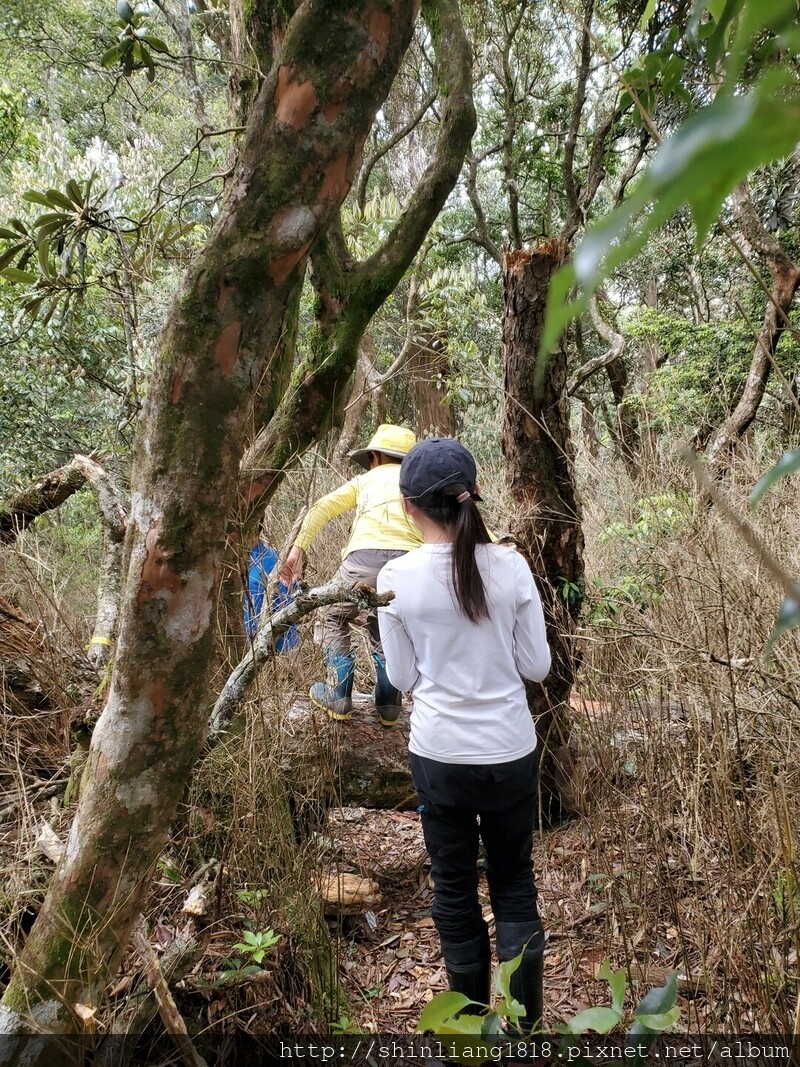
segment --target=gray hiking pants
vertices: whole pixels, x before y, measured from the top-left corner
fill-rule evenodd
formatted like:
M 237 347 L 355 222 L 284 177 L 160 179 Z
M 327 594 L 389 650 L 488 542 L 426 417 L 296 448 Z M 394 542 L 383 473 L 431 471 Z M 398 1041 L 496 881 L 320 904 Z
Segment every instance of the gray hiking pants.
M 379 571 L 389 561 L 405 554 L 403 550 L 365 549 L 352 552 L 343 561 L 338 572 L 338 579 L 344 582 L 360 581 L 375 589 Z M 322 648 L 346 656 L 351 650 L 350 622 L 360 613 L 358 607 L 350 602 L 332 606 L 325 610 L 321 628 Z M 367 615 L 367 624 L 372 651 L 381 653 L 380 636 L 376 609 L 371 609 Z

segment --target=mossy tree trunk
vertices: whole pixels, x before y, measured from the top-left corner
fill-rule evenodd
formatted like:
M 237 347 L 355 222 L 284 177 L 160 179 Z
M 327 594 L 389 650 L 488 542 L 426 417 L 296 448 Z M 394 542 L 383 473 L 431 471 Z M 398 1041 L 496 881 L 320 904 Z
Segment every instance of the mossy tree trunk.
M 80 1031 L 81 1006 L 94 1007 L 120 959 L 187 780 L 202 745 L 207 716 L 213 633 L 212 618 L 228 517 L 236 495 L 239 467 L 257 386 L 268 392 L 275 369 L 265 358 L 275 349 L 308 252 L 338 209 L 351 184 L 365 138 L 412 36 L 416 0 L 318 0 L 302 4 L 289 22 L 277 60 L 262 54 L 262 69 L 271 68 L 255 96 L 219 219 L 173 306 L 165 328 L 137 438 L 126 549 L 128 564 L 113 680 L 107 703 L 95 730 L 65 854 L 0 1005 L 0 1033 Z M 37 1063 L 35 1047 L 21 1040 L 16 1054 Z
M 542 596 L 554 665 L 543 684 L 528 683 L 528 698 L 543 750 L 541 768 L 542 810 L 546 818 L 581 810 L 581 795 L 576 780 L 575 760 L 570 748 L 571 729 L 569 699 L 576 668 L 574 637 L 583 597 L 584 569 L 581 512 L 575 486 L 567 391 L 567 358 L 562 346 L 552 355 L 543 385 L 537 389 L 534 376 L 550 279 L 563 260 L 564 246 L 555 240 L 534 251 L 512 251 L 505 256 L 503 266 L 504 296 L 503 342 L 504 354 L 504 394 L 503 449 L 514 507 L 512 532 L 529 562 Z
M 309 349 L 294 372 L 275 416 L 267 421 L 242 461 L 242 515 L 247 529 L 278 486 L 287 462 L 325 434 L 339 419 L 364 333 L 371 319 L 405 275 L 456 182 L 476 124 L 471 81 L 471 53 L 456 0 L 423 0 L 422 10 L 435 48 L 441 119 L 437 143 L 430 162 L 400 219 L 376 252 L 363 262 L 355 262 L 348 252 L 339 218 L 316 242 L 311 253 L 316 303 L 316 323 Z

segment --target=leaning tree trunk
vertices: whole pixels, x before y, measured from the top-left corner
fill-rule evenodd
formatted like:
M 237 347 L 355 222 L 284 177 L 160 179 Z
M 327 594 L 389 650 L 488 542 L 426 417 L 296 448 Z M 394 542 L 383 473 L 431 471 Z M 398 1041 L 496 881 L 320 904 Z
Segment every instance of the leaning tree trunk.
M 422 0 L 422 8 L 436 57 L 436 72 L 441 100 L 439 133 L 431 159 L 402 215 L 379 248 L 367 260 L 355 263 L 348 252 L 340 225 L 334 224 L 312 248 L 313 278 L 316 296 L 314 341 L 293 374 L 291 382 L 273 418 L 258 434 L 243 458 L 241 471 L 242 521 L 246 527 L 271 498 L 290 460 L 326 433 L 339 418 L 364 332 L 373 316 L 402 280 L 456 183 L 477 122 L 472 94 L 472 55 L 457 0 Z
M 800 268 L 775 236 L 769 232 L 757 215 L 748 183 L 744 183 L 734 192 L 733 201 L 742 237 L 751 250 L 766 264 L 770 273 L 770 286 L 765 313 L 756 341 L 746 381 L 736 407 L 712 435 L 707 447 L 707 467 L 714 478 L 721 478 L 726 473 L 736 446 L 755 419 L 764 396 L 778 344 L 788 324 L 788 316 L 800 283 Z
M 206 723 L 213 633 L 212 617 L 229 512 L 235 498 L 239 465 L 257 383 L 276 372 L 264 360 L 276 350 L 287 305 L 299 281 L 309 249 L 347 194 L 366 135 L 410 41 L 416 9 L 415 0 L 351 4 L 336 0 L 303 3 L 287 28 L 279 56 L 255 98 L 226 201 L 206 246 L 178 295 L 165 328 L 137 438 L 126 550 L 129 561 L 113 680 L 105 710 L 94 732 L 77 810 L 63 858 L 0 1004 L 0 1033 L 80 1031 L 86 1010 L 98 1004 L 108 977 L 114 973 L 144 900 L 149 876 L 168 837 L 169 826 L 202 745 Z M 3 1046 L 8 1061 L 42 1062 L 49 1049 L 22 1040 Z M 337 48 L 318 48 L 321 24 Z M 267 68 L 270 56 L 256 54 L 255 59 Z
M 575 486 L 567 391 L 567 359 L 562 345 L 550 358 L 548 372 L 541 388 L 536 388 L 534 376 L 550 280 L 564 258 L 562 243 L 551 242 L 533 251 L 509 251 L 503 259 L 504 301 L 503 338 L 504 353 L 504 395 L 503 448 L 514 507 L 513 533 L 529 562 L 542 595 L 553 662 L 552 670 L 543 684 L 528 683 L 528 698 L 543 749 L 541 768 L 542 811 L 546 818 L 582 810 L 582 797 L 576 781 L 576 763 L 570 748 L 571 724 L 568 702 L 576 671 L 575 630 L 583 598 L 584 577 L 582 516 Z

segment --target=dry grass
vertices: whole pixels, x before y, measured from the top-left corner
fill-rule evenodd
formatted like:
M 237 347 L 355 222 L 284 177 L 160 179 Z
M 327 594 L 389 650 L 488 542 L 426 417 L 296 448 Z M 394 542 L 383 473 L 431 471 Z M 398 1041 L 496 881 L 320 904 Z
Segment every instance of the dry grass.
M 578 718 L 580 738 L 591 771 L 588 866 L 608 881 L 617 962 L 646 973 L 648 961 L 679 967 L 693 996 L 688 1002 L 690 1024 L 708 1030 L 793 1032 L 797 1023 L 800 932 L 800 865 L 797 857 L 800 798 L 797 744 L 800 727 L 800 648 L 796 633 L 782 638 L 770 663 L 763 656 L 781 594 L 760 564 L 716 512 L 696 507 L 685 472 L 674 470 L 668 499 L 660 488 L 643 507 L 626 485 L 607 487 L 616 507 L 612 515 L 596 498 L 586 510 L 587 570 L 593 589 L 589 624 L 581 635 L 580 692 L 593 702 Z M 757 520 L 763 540 L 793 575 L 799 573 L 797 518 L 789 486 L 777 490 Z M 746 493 L 758 477 L 739 468 L 739 484 L 731 489 L 734 506 L 746 514 Z M 613 604 L 608 589 L 627 589 Z M 629 586 L 619 580 L 626 573 L 635 579 Z
M 566 1017 L 581 1004 L 606 997 L 594 977 L 602 959 L 628 968 L 633 984 L 654 985 L 673 967 L 681 973 L 683 1024 L 688 1031 L 789 1032 L 797 1025 L 800 933 L 800 773 L 796 745 L 800 728 L 800 647 L 796 634 L 782 638 L 769 664 L 762 655 L 781 595 L 758 561 L 713 510 L 697 509 L 685 470 L 658 471 L 651 488 L 636 489 L 610 465 L 583 472 L 589 591 L 587 621 L 579 637 L 581 664 L 575 720 L 591 805 L 588 817 L 544 834 L 537 856 L 543 908 L 551 938 L 548 954 L 548 1001 L 551 1018 Z M 430 899 L 419 885 L 420 855 L 411 856 L 408 885 L 380 860 L 386 907 L 378 931 L 329 929 L 308 886 L 319 859 L 316 843 L 297 847 L 280 778 L 281 716 L 321 673 L 320 655 L 306 623 L 300 648 L 279 658 L 262 673 L 239 732 L 199 766 L 147 909 L 162 928 L 177 926 L 185 890 L 205 861 L 214 857 L 213 906 L 204 929 L 203 973 L 216 973 L 230 957 L 245 925 L 280 931 L 273 986 L 184 997 L 183 1009 L 215 1033 L 282 1027 L 288 1031 L 325 1030 L 343 1009 L 319 994 L 335 972 L 345 975 L 357 1023 L 391 1032 L 392 996 L 360 995 L 388 970 L 378 950 L 387 929 L 420 922 Z M 70 817 L 39 793 L 50 778 L 58 780 L 68 753 L 63 723 L 35 713 L 23 719 L 6 706 L 2 722 L 0 807 L 18 805 L 0 826 L 3 882 L 0 955 L 10 962 L 42 897 L 50 869 L 34 849 L 37 821 L 45 815 L 63 832 Z M 4 554 L 0 592 L 45 624 L 61 649 L 85 645 L 94 597 L 91 567 L 63 559 L 66 530 L 27 534 L 18 554 Z M 772 491 L 754 518 L 764 540 L 791 574 L 800 574 L 800 521 L 789 483 Z M 299 506 L 342 481 L 343 473 L 311 461 L 287 482 L 273 510 L 272 542 L 281 545 Z M 420 954 L 393 962 L 392 974 L 410 975 L 411 991 L 401 984 L 404 1030 L 414 1025 L 413 995 L 422 1004 L 443 981 L 428 925 L 419 934 Z M 348 526 L 347 516 L 328 526 L 311 551 L 307 576 L 312 583 L 334 574 Z M 508 510 L 500 472 L 481 472 L 490 525 L 503 531 Z M 740 466 L 730 495 L 743 512 L 747 492 L 766 464 L 758 456 Z M 237 892 L 270 889 L 258 905 L 241 901 Z M 357 688 L 372 686 L 365 648 Z M 37 768 L 27 761 L 34 750 L 46 758 Z

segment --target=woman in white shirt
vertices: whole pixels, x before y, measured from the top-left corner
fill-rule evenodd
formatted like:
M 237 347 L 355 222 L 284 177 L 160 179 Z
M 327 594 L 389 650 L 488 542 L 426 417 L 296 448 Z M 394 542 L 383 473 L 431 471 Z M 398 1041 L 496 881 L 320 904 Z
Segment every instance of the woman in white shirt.
M 469 451 L 453 439 L 431 438 L 416 444 L 401 463 L 400 486 L 404 509 L 423 534 L 424 545 L 386 564 L 378 576 L 378 591 L 394 590 L 396 598 L 378 613 L 389 681 L 401 691 L 413 690 L 410 741 L 410 759 L 434 885 L 433 917 L 440 937 L 450 987 L 481 1003 L 489 1003 L 490 941 L 478 898 L 478 849 L 482 839 L 499 960 L 513 959 L 524 948 L 523 962 L 512 979 L 512 993 L 527 1006 L 523 1026 L 539 1026 L 542 1015 L 542 963 L 544 944 L 531 858 L 538 780 L 536 736 L 522 678 L 541 681 L 551 668 L 541 603 L 528 564 L 513 548 L 492 543 L 479 511 L 475 461 Z

